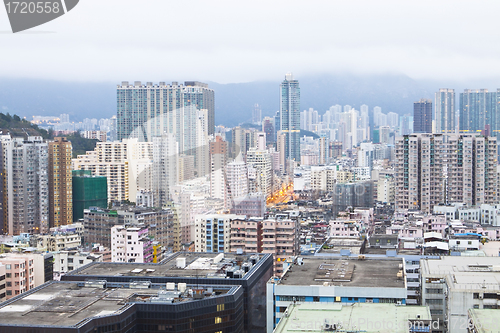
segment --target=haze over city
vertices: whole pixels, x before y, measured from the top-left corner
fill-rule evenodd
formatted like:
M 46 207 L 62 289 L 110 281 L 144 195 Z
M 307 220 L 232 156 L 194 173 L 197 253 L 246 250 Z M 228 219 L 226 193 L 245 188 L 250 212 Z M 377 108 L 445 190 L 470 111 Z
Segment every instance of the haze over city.
M 460 81 L 500 77 L 500 68 L 497 64 L 500 45 L 496 42 L 500 37 L 497 20 L 500 5 L 499 1 L 422 1 L 414 2 L 392 1 L 260 1 L 239 2 L 231 1 L 177 1 L 87 0 L 79 2 L 78 9 L 44 25 L 19 34 L 10 34 L 6 12 L 0 11 L 1 77 L 36 78 L 70 81 L 103 81 L 116 83 L 124 79 L 155 81 L 186 78 L 223 83 L 275 79 L 292 70 L 297 77 L 328 73 L 378 74 L 382 73 L 403 74 L 415 79 L 449 80 Z

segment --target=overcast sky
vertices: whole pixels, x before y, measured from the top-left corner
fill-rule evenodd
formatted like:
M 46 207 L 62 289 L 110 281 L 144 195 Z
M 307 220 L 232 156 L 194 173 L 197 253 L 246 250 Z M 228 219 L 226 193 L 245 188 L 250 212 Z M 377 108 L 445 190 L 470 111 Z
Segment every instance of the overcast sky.
M 296 77 L 309 74 L 344 71 L 358 74 L 373 73 L 404 73 L 415 79 L 462 80 L 490 77 L 500 77 L 500 1 L 421 0 L 415 1 L 349 0 L 299 1 L 285 0 L 249 1 L 183 0 L 81 0 L 74 9 L 58 19 L 22 33 L 12 34 L 5 9 L 0 7 L 0 77 L 23 77 L 78 81 L 113 81 L 130 80 L 155 81 L 173 79 L 181 81 L 190 79 L 207 80 L 223 83 L 262 80 L 280 80 L 286 72 L 293 71 Z

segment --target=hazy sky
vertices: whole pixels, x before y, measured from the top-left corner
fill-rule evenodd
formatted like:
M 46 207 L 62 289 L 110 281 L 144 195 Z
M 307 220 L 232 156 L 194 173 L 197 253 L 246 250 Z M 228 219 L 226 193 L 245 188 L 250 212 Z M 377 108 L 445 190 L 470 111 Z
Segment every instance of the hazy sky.
M 286 0 L 249 1 L 185 0 L 82 0 L 74 9 L 58 19 L 23 33 L 12 34 L 5 9 L 0 7 L 0 77 L 25 77 L 64 80 L 97 81 L 141 80 L 146 81 L 199 79 L 220 82 L 240 82 L 267 79 L 279 80 L 287 72 L 292 71 L 297 76 L 324 72 L 381 73 L 403 73 L 415 78 L 445 79 L 462 80 L 486 77 L 500 77 L 500 1 L 422 0 L 415 1 L 349 0 L 300 1 Z

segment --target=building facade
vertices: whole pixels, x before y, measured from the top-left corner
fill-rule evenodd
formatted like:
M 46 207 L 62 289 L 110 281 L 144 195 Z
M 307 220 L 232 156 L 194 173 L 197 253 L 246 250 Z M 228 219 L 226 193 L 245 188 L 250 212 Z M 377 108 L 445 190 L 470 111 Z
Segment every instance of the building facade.
M 456 126 L 455 119 L 455 93 L 454 89 L 448 89 L 444 88 L 435 93 L 434 113 L 435 115 L 435 133 L 455 133 Z
M 148 228 L 144 225 L 116 225 L 111 228 L 111 244 L 112 262 L 124 262 L 145 263 L 149 263 L 153 262 L 153 245 L 149 235 Z
M 300 89 L 298 80 L 294 79 L 292 73 L 287 73 L 285 79 L 280 86 L 281 93 L 280 100 L 280 116 L 279 127 L 275 129 L 285 136 L 285 147 L 284 151 L 285 159 L 293 160 L 297 162 L 301 162 L 300 145 Z
M 12 138 L 8 135 L 0 136 L 2 152 L 2 178 L 3 186 L 2 190 L 3 234 L 14 235 L 22 233 L 40 233 L 47 232 L 49 228 L 49 161 L 48 144 L 40 137 L 16 138 Z
M 462 202 L 469 206 L 496 203 L 497 178 L 496 174 L 497 146 L 496 137 L 484 137 L 476 135 L 432 134 L 415 134 L 397 138 L 396 143 L 396 175 L 395 179 L 396 195 L 396 209 L 420 210 L 424 212 L 432 213 L 434 205 L 445 203 Z
M 432 101 L 427 99 L 422 99 L 417 102 L 414 102 L 414 112 L 413 133 L 432 133 Z
M 179 121 L 169 122 L 177 111 L 192 106 L 199 110 L 204 109 L 208 110 L 208 121 L 207 126 L 209 135 L 214 134 L 215 125 L 214 120 L 214 91 L 209 88 L 207 84 L 194 81 L 187 81 L 182 84 L 175 82 L 168 84 L 161 82 L 155 85 L 151 82 L 147 82 L 144 86 L 140 81 L 136 81 L 133 85 L 126 81 L 117 86 L 117 139 L 120 140 L 131 137 L 135 137 L 139 138 L 140 136 L 147 141 L 152 141 L 152 137 L 159 136 L 166 132 L 171 134 L 174 130 L 167 126 L 182 123 Z
M 78 221 L 84 218 L 84 210 L 94 207 L 106 208 L 108 204 L 107 193 L 107 178 L 102 176 L 92 176 L 91 171 L 89 170 L 74 170 L 72 174 L 73 202 L 73 221 Z
M 49 177 L 49 223 L 50 227 L 56 227 L 73 223 L 73 201 L 71 160 L 72 162 L 72 145 L 65 137 L 56 137 L 53 142 L 49 142 L 49 150 L 48 154 L 49 166 L 48 171 Z

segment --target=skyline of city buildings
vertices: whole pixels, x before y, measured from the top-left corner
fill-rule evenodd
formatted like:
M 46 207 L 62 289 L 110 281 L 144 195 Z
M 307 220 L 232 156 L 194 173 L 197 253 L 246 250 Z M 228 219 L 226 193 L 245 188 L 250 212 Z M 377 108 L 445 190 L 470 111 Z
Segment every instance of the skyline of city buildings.
M 98 290 L 120 286 L 123 291 L 141 288 L 142 293 L 152 293 L 152 303 L 165 305 L 210 300 L 233 289 L 220 289 L 228 283 L 234 288 L 251 288 L 243 283 L 239 286 L 235 280 L 258 279 L 251 274 L 260 274 L 257 290 L 260 304 L 245 304 L 260 310 L 258 333 L 285 326 L 288 312 L 295 306 L 318 307 L 336 303 L 338 314 L 344 306 L 385 306 L 396 313 L 398 308 L 426 311 L 425 331 L 446 332 L 444 325 L 430 331 L 432 321 L 480 316 L 480 311 L 493 309 L 493 296 L 499 288 L 494 273 L 498 259 L 475 267 L 471 257 L 497 256 L 500 237 L 500 173 L 493 101 L 498 93 L 468 90 L 460 97 L 465 109 L 453 110 L 453 90 L 440 89 L 434 102 L 423 98 L 413 103 L 413 113 L 402 114 L 365 104 L 333 105 L 326 110 L 299 109 L 300 90 L 297 81 L 288 73 L 280 86 L 280 108 L 275 117 L 262 117 L 262 107 L 255 105 L 251 109 L 253 126 L 215 127 L 210 135 L 208 110 L 188 104 L 169 113 L 162 134 L 157 135 L 154 121 L 145 124 L 129 138 L 113 141 L 112 121 L 89 120 L 86 136 L 100 138 L 94 149 L 72 158 L 71 143 L 61 137 L 52 141 L 34 137 L 16 138 L 2 134 L 0 175 L 3 188 L 2 208 L 6 229 L 0 243 L 0 252 L 42 256 L 51 270 L 34 266 L 24 282 L 0 259 L 0 300 L 17 295 L 20 302 L 30 301 L 33 277 L 42 274 L 66 281 L 79 281 L 79 288 Z M 22 207 L 28 198 L 33 208 L 46 192 L 47 222 L 43 226 L 39 217 L 8 217 L 14 210 L 9 206 L 24 188 L 29 195 L 16 202 Z M 474 279 L 485 278 L 486 291 L 480 289 L 477 281 L 465 281 L 465 274 L 454 274 L 458 280 L 446 281 L 451 273 L 435 271 L 438 260 L 469 268 L 466 274 L 477 273 Z M 62 209 L 62 194 L 71 194 L 72 217 L 48 224 L 50 213 Z M 476 115 L 477 129 L 462 133 L 456 118 L 467 113 Z M 153 85 L 137 85 L 127 90 L 143 99 L 161 88 Z M 100 198 L 87 196 L 86 187 L 93 187 Z M 34 170 L 46 170 L 44 187 L 37 178 L 44 175 Z M 196 286 L 201 279 L 217 287 Z M 71 189 L 66 186 L 68 177 L 62 171 L 69 170 Z M 241 301 L 255 297 L 241 292 Z M 10 327 L 8 321 L 1 319 L 0 326 Z M 67 115 L 61 115 L 61 121 L 69 122 Z M 88 278 L 107 277 L 99 282 Z M 224 311 L 219 303 L 216 313 Z M 456 305 L 463 298 L 466 305 Z M 215 315 L 215 323 L 223 318 Z

